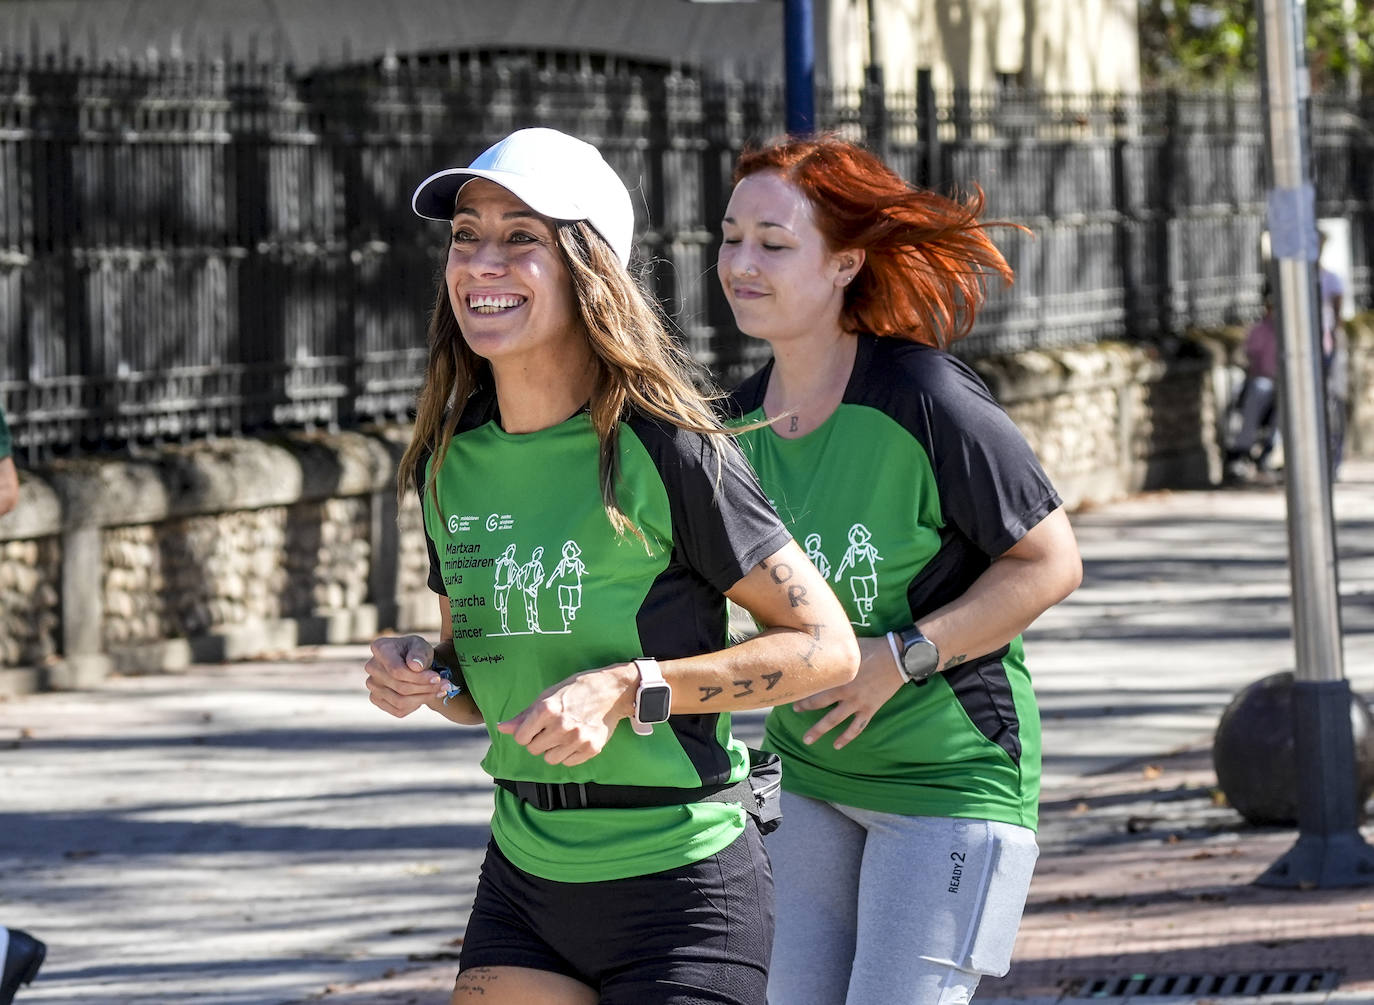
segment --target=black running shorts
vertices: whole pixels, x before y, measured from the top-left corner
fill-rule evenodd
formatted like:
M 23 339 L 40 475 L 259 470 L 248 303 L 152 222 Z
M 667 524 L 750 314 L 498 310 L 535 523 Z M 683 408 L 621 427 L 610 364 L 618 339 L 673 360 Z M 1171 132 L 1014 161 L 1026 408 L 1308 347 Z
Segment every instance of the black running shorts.
M 572 977 L 599 991 L 601 1005 L 764 1005 L 773 934 L 773 889 L 771 866 L 752 818 L 743 835 L 716 855 L 693 864 L 640 877 L 589 883 L 556 882 L 533 876 L 515 867 L 491 841 L 488 846 L 460 957 L 460 971 L 477 967 L 513 966 L 549 971 Z

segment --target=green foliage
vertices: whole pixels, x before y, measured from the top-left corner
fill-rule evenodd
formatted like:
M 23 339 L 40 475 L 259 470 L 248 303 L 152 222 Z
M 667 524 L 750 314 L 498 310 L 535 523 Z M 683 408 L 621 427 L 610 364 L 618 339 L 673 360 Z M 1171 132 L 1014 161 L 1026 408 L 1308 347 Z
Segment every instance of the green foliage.
M 1179 86 L 1220 86 L 1255 82 L 1259 66 L 1260 36 L 1255 0 L 1140 0 L 1141 66 L 1147 80 L 1157 84 Z M 1366 93 L 1374 88 L 1374 5 L 1368 0 L 1308 0 L 1306 6 L 1308 63 L 1315 89 L 1343 89 L 1353 70 Z

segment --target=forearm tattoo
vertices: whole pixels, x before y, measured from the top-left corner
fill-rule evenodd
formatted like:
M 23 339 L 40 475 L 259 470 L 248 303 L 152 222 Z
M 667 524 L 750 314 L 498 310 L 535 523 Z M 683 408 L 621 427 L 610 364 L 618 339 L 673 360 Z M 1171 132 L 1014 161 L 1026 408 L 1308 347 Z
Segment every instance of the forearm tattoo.
M 732 697 L 737 698 L 745 697 L 755 693 L 755 682 L 753 678 L 735 680 L 731 682 L 738 690 L 732 693 Z M 775 671 L 761 674 L 765 693 L 774 690 L 785 675 L 783 671 Z M 697 687 L 701 695 L 699 701 L 703 703 L 709 701 L 723 693 L 724 688 L 719 686 L 708 685 Z
M 968 658 L 965 653 L 950 657 L 945 663 L 943 669 L 947 670 L 957 666 L 965 662 Z

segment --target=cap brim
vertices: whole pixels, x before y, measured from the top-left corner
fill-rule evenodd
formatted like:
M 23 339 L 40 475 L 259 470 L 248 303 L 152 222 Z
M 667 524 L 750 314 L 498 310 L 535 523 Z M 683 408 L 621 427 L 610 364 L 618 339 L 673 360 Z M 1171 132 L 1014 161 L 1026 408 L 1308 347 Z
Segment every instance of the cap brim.
M 538 213 L 555 220 L 587 220 L 587 212 L 562 191 L 556 191 L 529 177 L 496 170 L 453 168 L 432 174 L 416 188 L 412 198 L 412 210 L 422 218 L 445 221 L 452 220 L 457 195 L 465 183 L 475 178 L 490 180 L 506 189 Z

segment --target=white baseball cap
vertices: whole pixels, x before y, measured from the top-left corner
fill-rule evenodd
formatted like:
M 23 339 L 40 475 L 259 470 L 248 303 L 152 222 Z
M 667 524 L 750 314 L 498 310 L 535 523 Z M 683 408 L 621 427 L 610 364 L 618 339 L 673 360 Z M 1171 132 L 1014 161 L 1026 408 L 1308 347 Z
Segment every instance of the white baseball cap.
M 466 168 L 450 168 L 431 175 L 416 188 L 412 198 L 413 211 L 422 218 L 451 221 L 459 189 L 473 178 L 485 178 L 505 188 L 538 213 L 555 220 L 585 220 L 606 240 L 623 265 L 628 265 L 633 239 L 634 214 L 630 196 L 621 179 L 593 145 L 553 129 L 540 127 L 517 130 L 486 150 Z

